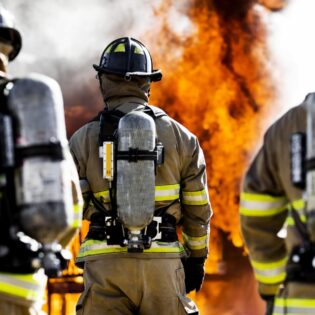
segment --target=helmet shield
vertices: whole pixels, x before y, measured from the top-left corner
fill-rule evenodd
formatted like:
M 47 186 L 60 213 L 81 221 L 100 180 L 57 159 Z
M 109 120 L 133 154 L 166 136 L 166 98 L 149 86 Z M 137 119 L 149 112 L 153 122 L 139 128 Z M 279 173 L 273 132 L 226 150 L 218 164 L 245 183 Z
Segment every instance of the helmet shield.
M 162 74 L 160 70 L 153 70 L 152 61 L 150 54 L 146 47 L 140 42 L 132 38 L 126 37 L 115 40 L 104 49 L 101 57 L 99 65 L 93 65 L 95 70 L 102 73 L 114 74 L 130 78 L 133 76 L 140 76 L 149 77 L 153 81 L 158 81 L 162 79 Z

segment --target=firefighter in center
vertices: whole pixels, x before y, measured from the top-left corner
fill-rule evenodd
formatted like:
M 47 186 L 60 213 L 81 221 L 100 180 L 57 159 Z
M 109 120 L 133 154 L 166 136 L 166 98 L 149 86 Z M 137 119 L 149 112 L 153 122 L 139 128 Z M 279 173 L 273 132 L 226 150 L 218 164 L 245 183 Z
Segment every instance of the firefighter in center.
M 314 93 L 310 93 L 300 105 L 291 109 L 275 122 L 267 131 L 264 137 L 263 145 L 251 164 L 244 178 L 240 204 L 241 228 L 249 253 L 251 262 L 258 284 L 258 289 L 261 296 L 267 303 L 267 314 L 315 314 L 315 254 L 314 243 L 315 229 L 309 227 L 314 217 L 314 213 L 307 211 L 307 199 L 301 180 L 295 180 L 296 176 L 303 178 L 303 166 L 298 173 L 290 168 L 303 159 L 303 152 L 298 159 L 294 159 L 293 151 L 303 151 L 303 141 L 297 142 L 296 137 L 306 133 L 308 110 L 309 103 L 314 107 Z
M 85 201 L 84 218 L 90 221 L 90 228 L 86 238 L 82 243 L 76 263 L 84 269 L 84 290 L 77 304 L 77 314 L 138 314 L 142 315 L 161 314 L 198 314 L 198 310 L 192 301 L 186 297 L 186 293 L 194 290 L 199 291 L 204 278 L 204 264 L 208 254 L 209 224 L 212 212 L 208 196 L 205 159 L 197 138 L 183 126 L 156 107 L 148 105 L 151 82 L 161 81 L 162 75 L 159 70 L 153 70 L 151 57 L 146 47 L 136 39 L 125 37 L 112 41 L 104 50 L 99 64 L 94 66 L 96 71 L 105 108 L 97 117 L 74 133 L 70 140 L 70 148 L 77 166 Z M 183 244 L 179 242 L 176 229 L 179 225 L 182 229 Z

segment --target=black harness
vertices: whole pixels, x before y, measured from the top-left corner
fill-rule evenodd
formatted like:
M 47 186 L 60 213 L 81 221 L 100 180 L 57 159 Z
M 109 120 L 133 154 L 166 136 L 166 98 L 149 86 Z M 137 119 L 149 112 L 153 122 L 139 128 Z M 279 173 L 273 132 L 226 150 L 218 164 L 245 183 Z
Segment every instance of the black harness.
M 117 210 L 115 190 L 115 178 L 114 176 L 113 185 L 110 190 L 111 211 L 105 209 L 102 203 L 91 193 L 90 197 L 96 209 L 104 215 L 104 225 L 99 226 L 100 233 L 88 235 L 90 238 L 102 240 L 106 240 L 108 245 L 115 245 L 126 246 L 126 242 L 128 230 L 124 228 L 117 215 Z M 143 243 L 145 248 L 149 248 L 152 240 L 164 242 L 173 242 L 178 240 L 176 229 L 176 219 L 171 215 L 166 213 L 167 209 L 173 204 L 170 204 L 169 206 L 157 209 L 153 221 L 147 227 L 142 230 Z M 106 141 L 112 141 L 117 144 L 117 132 L 119 121 L 126 113 L 116 110 L 109 111 L 105 109 L 96 116 L 93 121 L 100 121 L 100 130 L 98 142 L 100 146 Z M 154 152 L 135 149 L 129 149 L 129 151 L 117 151 L 117 145 L 115 145 L 116 150 L 115 155 L 115 163 L 119 160 L 127 160 L 131 162 L 136 162 L 139 160 L 154 160 L 156 165 L 160 164 L 164 162 L 163 150 L 163 146 L 158 143 Z M 150 106 L 146 106 L 142 111 L 150 116 L 155 120 L 166 115 L 163 111 Z

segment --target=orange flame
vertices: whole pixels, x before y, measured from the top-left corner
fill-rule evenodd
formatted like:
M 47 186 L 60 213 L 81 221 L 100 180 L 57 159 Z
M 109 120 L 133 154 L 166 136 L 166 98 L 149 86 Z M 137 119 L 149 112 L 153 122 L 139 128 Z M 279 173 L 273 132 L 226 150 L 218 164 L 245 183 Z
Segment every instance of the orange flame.
M 151 102 L 163 108 L 173 117 L 177 119 L 198 136 L 206 156 L 209 191 L 214 211 L 212 226 L 228 233 L 234 245 L 239 247 L 243 245 L 239 230 L 238 206 L 240 185 L 242 176 L 253 150 L 257 145 L 257 140 L 261 133 L 261 120 L 267 112 L 275 96 L 268 60 L 268 50 L 265 43 L 266 30 L 262 21 L 262 11 L 250 1 L 233 0 L 233 4 L 229 1 L 199 1 L 186 12 L 196 28 L 186 39 L 178 37 L 165 17 L 175 1 L 165 1 L 157 13 L 163 21 L 162 32 L 155 40 L 148 38 L 151 43 L 150 48 L 156 58 L 155 63 L 164 70 L 165 76 L 159 86 L 153 86 Z M 182 48 L 180 56 L 178 52 Z

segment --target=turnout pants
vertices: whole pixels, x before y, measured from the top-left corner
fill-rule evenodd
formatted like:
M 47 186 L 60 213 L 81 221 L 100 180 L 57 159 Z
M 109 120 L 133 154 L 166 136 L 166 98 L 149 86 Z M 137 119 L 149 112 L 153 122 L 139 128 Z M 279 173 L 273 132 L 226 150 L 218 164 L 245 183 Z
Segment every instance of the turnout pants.
M 45 313 L 38 309 L 38 307 L 33 306 L 28 303 L 22 304 L 24 303 L 17 303 L 18 298 L 10 297 L 9 299 L 8 297 L 1 294 L 0 295 L 0 314 L 7 315 L 46 315 Z
M 315 284 L 308 283 L 290 282 L 291 283 L 286 283 L 281 287 L 277 296 L 275 300 L 274 309 L 272 315 L 308 315 L 315 314 Z
M 154 314 L 165 315 L 171 315 L 198 314 L 198 311 L 192 300 L 188 299 L 185 294 L 184 270 L 180 259 L 147 259 L 112 257 L 99 260 L 85 262 L 84 275 L 84 280 L 85 290 L 81 295 L 77 305 L 77 315 L 131 315 L 135 314 L 140 315 L 150 315 Z

